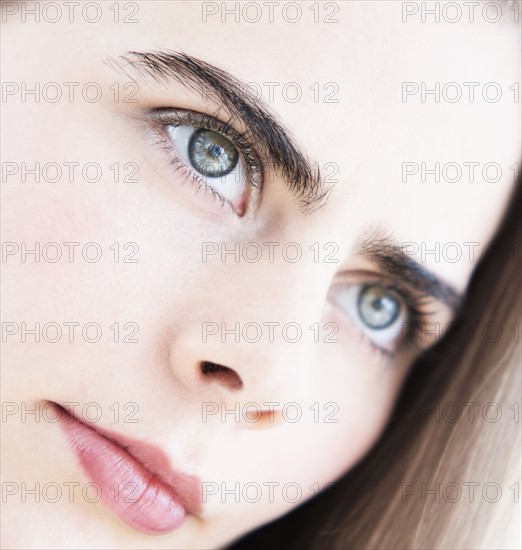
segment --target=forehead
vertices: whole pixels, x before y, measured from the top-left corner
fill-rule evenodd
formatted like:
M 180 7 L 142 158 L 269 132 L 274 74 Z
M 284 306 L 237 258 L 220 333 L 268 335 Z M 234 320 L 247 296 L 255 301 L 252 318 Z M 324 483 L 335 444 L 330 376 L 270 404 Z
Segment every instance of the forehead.
M 317 163 L 334 184 L 330 202 L 316 217 L 340 239 L 348 224 L 362 233 L 369 225 L 381 225 L 401 241 L 432 244 L 478 242 L 484 245 L 490 238 L 502 214 L 513 183 L 520 151 L 520 34 L 514 20 L 517 14 L 502 2 L 500 14 L 482 5 L 460 9 L 433 2 L 434 14 L 425 8 L 428 3 L 376 1 L 372 2 L 152 2 L 120 3 L 119 24 L 105 14 L 96 25 L 78 18 L 73 26 L 62 20 L 56 25 L 18 27 L 21 45 L 27 32 L 42 42 L 42 48 L 21 66 L 37 75 L 51 70 L 55 77 L 81 75 L 95 81 L 104 70 L 103 60 L 130 50 L 164 49 L 182 51 L 221 67 L 249 85 L 287 127 L 312 161 Z M 472 267 L 457 262 L 445 265 L 447 279 L 461 287 Z M 134 14 L 126 5 L 139 7 Z M 51 68 L 43 59 L 53 59 Z

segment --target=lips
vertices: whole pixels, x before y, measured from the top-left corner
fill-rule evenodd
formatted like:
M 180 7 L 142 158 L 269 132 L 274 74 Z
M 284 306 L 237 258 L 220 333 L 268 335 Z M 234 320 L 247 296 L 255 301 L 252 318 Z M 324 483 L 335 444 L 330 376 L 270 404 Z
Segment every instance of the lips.
M 115 434 L 83 422 L 58 405 L 54 404 L 60 424 L 86 473 L 97 486 L 101 498 L 120 519 L 130 526 L 144 533 L 153 535 L 164 534 L 180 526 L 188 513 L 195 514 L 200 511 L 201 501 L 201 482 L 197 477 L 178 472 L 171 468 L 168 456 L 158 447 Z

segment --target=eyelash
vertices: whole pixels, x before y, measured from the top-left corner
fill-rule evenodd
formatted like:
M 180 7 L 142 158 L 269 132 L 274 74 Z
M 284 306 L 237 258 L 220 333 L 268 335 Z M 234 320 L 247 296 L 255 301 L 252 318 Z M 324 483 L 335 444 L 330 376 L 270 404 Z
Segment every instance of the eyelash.
M 247 132 L 240 133 L 231 126 L 232 119 L 227 123 L 209 115 L 189 110 L 165 108 L 160 108 L 151 112 L 151 116 L 157 128 L 157 134 L 159 138 L 159 144 L 167 153 L 173 157 L 170 163 L 175 167 L 175 172 L 179 171 L 185 175 L 183 183 L 187 183 L 195 188 L 196 193 L 201 190 L 209 191 L 215 199 L 219 201 L 224 209 L 226 205 L 234 212 L 232 204 L 191 167 L 187 165 L 171 142 L 166 132 L 166 127 L 190 126 L 196 129 L 209 129 L 226 137 L 238 151 L 246 166 L 246 184 L 255 189 L 262 191 L 264 178 L 264 166 L 266 162 L 254 147 Z

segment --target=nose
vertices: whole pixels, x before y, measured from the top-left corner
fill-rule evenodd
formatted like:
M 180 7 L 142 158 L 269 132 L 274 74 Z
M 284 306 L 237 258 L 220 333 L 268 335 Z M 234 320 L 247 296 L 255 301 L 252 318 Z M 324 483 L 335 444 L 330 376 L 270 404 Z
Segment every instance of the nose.
M 306 323 L 289 322 L 285 323 L 273 319 L 266 321 L 204 321 L 183 327 L 171 344 L 169 359 L 171 371 L 178 385 L 182 387 L 187 397 L 201 399 L 252 401 L 256 403 L 286 401 L 299 398 L 311 384 L 311 368 L 317 360 L 318 345 L 314 343 L 312 332 L 305 334 Z
M 236 277 L 224 278 L 217 293 L 186 305 L 183 311 L 190 312 L 180 324 L 171 341 L 169 352 L 169 362 L 173 376 L 188 398 L 241 401 L 258 403 L 297 400 L 307 393 L 313 383 L 314 369 L 319 363 L 322 346 L 316 337 L 317 326 L 322 326 L 323 309 L 332 276 L 332 267 L 319 268 L 311 275 L 306 265 L 283 265 L 274 270 L 274 264 L 264 271 L 261 265 L 258 273 L 235 273 Z

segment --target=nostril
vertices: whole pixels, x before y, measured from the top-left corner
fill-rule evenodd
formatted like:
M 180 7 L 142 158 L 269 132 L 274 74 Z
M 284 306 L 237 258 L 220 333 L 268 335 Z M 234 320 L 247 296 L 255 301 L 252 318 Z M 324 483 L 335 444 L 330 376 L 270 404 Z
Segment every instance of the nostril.
M 202 361 L 200 367 L 202 374 L 210 380 L 213 380 L 221 384 L 229 389 L 237 390 L 243 388 L 243 382 L 237 373 L 232 369 L 212 362 Z

